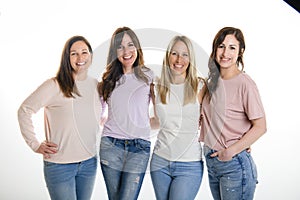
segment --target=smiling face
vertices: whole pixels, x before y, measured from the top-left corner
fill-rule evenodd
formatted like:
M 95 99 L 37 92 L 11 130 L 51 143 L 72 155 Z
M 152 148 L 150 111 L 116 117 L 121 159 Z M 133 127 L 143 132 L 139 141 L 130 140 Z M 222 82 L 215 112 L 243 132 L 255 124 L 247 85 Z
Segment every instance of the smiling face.
M 122 41 L 120 45 L 118 46 L 117 51 L 117 55 L 118 59 L 121 63 L 123 68 L 124 73 L 131 73 L 133 68 L 133 65 L 137 57 L 137 50 L 131 38 L 130 37 L 127 33 L 125 33 L 122 39 Z
M 87 70 L 91 63 L 91 57 L 92 57 L 88 47 L 86 43 L 82 41 L 77 41 L 71 46 L 70 51 L 70 62 L 75 74 L 77 74 L 84 71 L 88 71 Z
M 171 50 L 169 57 L 169 65 L 173 76 L 181 76 L 185 78 L 186 76 L 186 71 L 189 65 L 190 60 L 189 57 L 189 52 L 187 47 L 185 43 L 179 40 L 179 41 L 176 42 Z
M 221 69 L 237 68 L 237 61 L 239 53 L 240 46 L 238 41 L 235 36 L 230 34 L 231 35 L 227 35 L 222 43 L 217 47 L 216 56 L 215 58 Z

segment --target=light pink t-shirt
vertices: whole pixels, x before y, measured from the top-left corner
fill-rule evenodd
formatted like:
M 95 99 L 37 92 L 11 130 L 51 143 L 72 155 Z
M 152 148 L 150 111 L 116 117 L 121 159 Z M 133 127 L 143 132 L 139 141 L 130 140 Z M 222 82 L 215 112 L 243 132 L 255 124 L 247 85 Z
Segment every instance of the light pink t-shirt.
M 204 98 L 202 104 L 202 109 L 203 119 L 201 127 L 201 134 L 200 138 L 206 145 L 215 150 L 220 150 L 228 147 L 240 139 L 251 127 L 251 120 L 261 118 L 265 115 L 263 107 L 257 87 L 254 81 L 245 73 L 242 73 L 231 79 L 225 80 L 219 78 L 218 85 L 215 92 L 213 94 L 211 101 L 209 102 L 208 98 Z
M 89 77 L 84 80 L 75 82 L 81 97 L 76 96 L 76 98 L 66 98 L 61 91 L 57 82 L 53 79 L 48 79 L 40 86 L 23 102 L 18 111 L 18 118 L 21 132 L 25 140 L 32 150 L 36 151 L 40 145 L 40 141 L 37 139 L 33 124 L 32 117 L 33 114 L 38 112 L 42 107 L 44 109 L 45 138 L 50 142 L 52 142 L 58 145 L 58 152 L 55 154 L 51 154 L 51 158 L 45 160 L 48 161 L 58 163 L 68 163 L 79 162 L 95 156 L 97 151 L 96 146 L 97 137 L 100 137 L 100 124 L 101 102 L 97 90 L 97 85 L 98 81 L 93 78 Z
M 112 92 L 107 102 L 108 108 L 108 116 L 107 120 L 104 125 L 103 130 L 102 136 L 108 136 L 120 139 L 136 139 L 138 138 L 150 141 L 150 134 L 149 111 L 149 105 L 151 97 L 150 92 L 150 83 L 153 82 L 154 74 L 151 70 L 143 72 L 149 77 L 149 83 L 147 84 L 143 81 L 137 79 L 134 73 L 128 74 L 124 74 L 120 79 L 116 86 Z

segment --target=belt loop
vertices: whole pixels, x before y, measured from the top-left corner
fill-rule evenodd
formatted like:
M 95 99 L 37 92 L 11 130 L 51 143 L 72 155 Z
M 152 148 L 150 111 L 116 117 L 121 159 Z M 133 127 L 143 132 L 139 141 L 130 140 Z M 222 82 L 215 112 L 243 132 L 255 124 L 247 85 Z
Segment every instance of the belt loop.
M 117 141 L 117 139 L 112 137 L 112 141 L 113 145 L 115 145 Z

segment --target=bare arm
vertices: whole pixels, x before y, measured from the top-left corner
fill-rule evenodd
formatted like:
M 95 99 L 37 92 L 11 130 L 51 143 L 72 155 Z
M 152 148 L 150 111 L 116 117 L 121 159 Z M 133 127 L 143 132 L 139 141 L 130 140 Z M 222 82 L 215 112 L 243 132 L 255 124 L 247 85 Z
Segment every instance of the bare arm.
M 226 149 L 214 153 L 210 156 L 213 157 L 218 156 L 219 160 L 226 161 L 231 160 L 233 156 L 248 148 L 262 136 L 266 131 L 266 121 L 265 117 L 264 117 L 253 120 L 251 120 L 252 126 L 250 130 L 237 142 Z

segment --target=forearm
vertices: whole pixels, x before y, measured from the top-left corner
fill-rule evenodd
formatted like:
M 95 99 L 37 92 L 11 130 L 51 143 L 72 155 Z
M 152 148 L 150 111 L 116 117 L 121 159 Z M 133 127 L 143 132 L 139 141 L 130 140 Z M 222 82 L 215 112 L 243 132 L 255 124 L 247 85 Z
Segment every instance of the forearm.
M 230 146 L 227 150 L 231 152 L 232 152 L 233 156 L 248 148 L 258 140 L 266 131 L 266 122 L 265 117 L 254 120 L 253 119 L 253 124 L 252 126 L 247 133 L 245 133 L 241 139 L 237 142 Z

